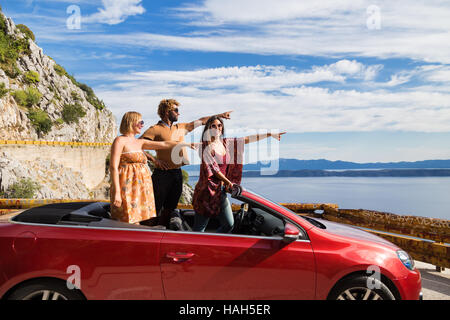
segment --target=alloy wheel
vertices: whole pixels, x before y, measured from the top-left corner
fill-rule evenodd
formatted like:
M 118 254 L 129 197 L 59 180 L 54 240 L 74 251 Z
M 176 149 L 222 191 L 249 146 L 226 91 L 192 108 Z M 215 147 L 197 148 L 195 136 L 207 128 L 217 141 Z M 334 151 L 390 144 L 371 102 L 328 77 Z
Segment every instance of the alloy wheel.
M 23 296 L 23 300 L 69 300 L 64 295 L 59 292 L 51 290 L 39 290 L 29 294 L 24 297 Z
M 357 287 L 355 288 L 350 288 L 342 292 L 337 298 L 337 300 L 383 300 L 381 296 L 379 295 L 374 291 L 370 289 L 362 287 Z

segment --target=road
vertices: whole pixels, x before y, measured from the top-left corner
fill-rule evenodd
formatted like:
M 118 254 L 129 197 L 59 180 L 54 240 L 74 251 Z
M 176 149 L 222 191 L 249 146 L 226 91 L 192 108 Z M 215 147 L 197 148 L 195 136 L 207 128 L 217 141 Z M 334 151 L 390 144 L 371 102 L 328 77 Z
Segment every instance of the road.
M 416 267 L 420 272 L 422 277 L 422 282 L 423 294 L 424 300 L 450 300 L 450 269 L 445 269 L 445 271 L 437 272 L 435 266 L 423 262 L 415 261 Z

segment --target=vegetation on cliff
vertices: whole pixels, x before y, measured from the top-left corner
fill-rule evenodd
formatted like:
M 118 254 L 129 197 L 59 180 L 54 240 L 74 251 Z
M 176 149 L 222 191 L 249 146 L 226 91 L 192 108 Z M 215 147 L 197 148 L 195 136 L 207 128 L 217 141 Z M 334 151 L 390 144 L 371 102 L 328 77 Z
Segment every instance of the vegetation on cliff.
M 23 178 L 13 183 L 5 192 L 0 191 L 0 198 L 12 198 L 27 199 L 31 199 L 35 197 L 36 192 L 40 190 L 41 186 L 36 182 L 29 178 Z
M 0 15 L 0 66 L 5 72 L 8 76 L 12 78 L 16 78 L 21 73 L 17 65 L 17 60 L 21 55 L 26 54 L 30 54 L 30 50 L 28 41 L 28 37 L 20 38 L 16 38 L 12 36 L 7 33 L 7 27 L 6 22 L 3 16 L 4 15 Z
M 15 25 L 13 20 L 5 16 L 0 10 L 0 140 L 40 140 L 74 142 L 112 142 L 117 133 L 116 121 L 112 113 L 96 95 L 91 87 L 76 80 L 74 76 L 68 73 L 64 67 L 58 64 L 35 43 L 35 34 L 25 25 Z M 11 152 L 8 148 L 0 148 L 0 197 L 16 198 L 48 198 L 87 199 L 91 195 L 86 183 L 86 169 L 72 169 L 57 155 L 44 155 L 39 151 L 34 154 L 38 158 L 27 160 L 26 148 L 13 148 Z M 95 188 L 95 196 L 109 198 L 102 188 Z M 109 180 L 105 184 L 109 187 Z
M 21 24 L 16 25 L 16 26 L 22 33 L 26 35 L 26 37 L 32 40 L 33 41 L 35 41 L 35 37 L 34 33 L 26 26 L 27 25 Z
M 40 77 L 38 73 L 34 71 L 30 70 L 31 71 L 26 72 L 24 76 L 24 81 L 29 84 L 36 84 L 40 81 Z
M 66 104 L 63 109 L 62 112 L 62 120 L 67 123 L 69 123 L 78 122 L 80 118 L 84 117 L 86 113 L 83 108 L 79 103 L 74 103 L 76 104 Z
M 4 83 L 0 83 L 0 99 L 4 97 L 9 91 L 6 87 Z
M 94 106 L 97 110 L 102 110 L 106 107 L 105 106 L 104 102 L 97 97 L 94 92 L 92 88 L 85 84 L 77 81 L 74 77 L 75 76 L 70 75 L 61 65 L 55 63 L 54 68 L 54 69 L 57 74 L 61 76 L 65 76 L 71 80 L 71 82 L 85 92 L 86 96 L 86 98 L 90 104 Z
M 31 109 L 27 114 L 33 125 L 39 133 L 41 133 L 45 134 L 49 132 L 51 130 L 53 123 L 46 112 L 40 109 Z
M 32 87 L 28 87 L 24 90 L 16 90 L 12 92 L 12 94 L 16 102 L 20 105 L 24 107 L 31 107 L 39 103 L 42 96 L 42 95 L 36 88 Z
M 10 96 L 14 98 L 17 105 L 21 106 L 30 120 L 29 127 L 34 129 L 40 139 L 52 131 L 54 126 L 59 131 L 64 130 L 64 125 L 79 125 L 79 120 L 87 115 L 87 109 L 91 108 L 89 104 L 99 111 L 105 110 L 105 104 L 95 94 L 92 88 L 85 84 L 77 81 L 74 76 L 69 74 L 64 68 L 49 57 L 43 55 L 42 50 L 35 45 L 35 35 L 28 27 L 22 24 L 15 25 L 12 21 L 4 16 L 0 9 L 0 99 Z M 5 71 L 1 80 L 1 70 Z M 98 129 L 103 132 L 106 129 Z M 77 130 L 78 133 L 84 130 Z M 67 95 L 67 91 L 72 94 Z

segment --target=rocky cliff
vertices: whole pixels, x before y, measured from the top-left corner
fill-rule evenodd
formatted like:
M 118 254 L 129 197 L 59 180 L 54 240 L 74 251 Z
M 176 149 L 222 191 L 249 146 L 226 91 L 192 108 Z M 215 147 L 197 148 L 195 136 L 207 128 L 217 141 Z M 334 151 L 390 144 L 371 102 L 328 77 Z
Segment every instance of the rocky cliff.
M 112 113 L 87 85 L 79 82 L 51 58 L 44 54 L 43 50 L 35 44 L 33 32 L 24 25 L 16 25 L 0 11 L 0 140 L 37 140 L 75 142 L 112 142 L 117 133 L 116 121 Z M 5 146 L 0 144 L 0 192 L 4 196 L 11 195 L 11 187 L 22 181 L 33 181 L 36 185 L 33 195 L 34 198 L 71 198 L 84 199 L 97 196 L 107 199 L 107 189 L 110 184 L 106 181 L 90 191 L 83 183 L 83 172 L 73 170 L 56 161 L 52 161 L 47 154 L 41 159 L 25 160 L 26 155 L 16 155 L 18 151 L 12 152 Z M 21 184 L 20 188 L 26 188 L 27 184 Z M 104 158 L 97 161 L 105 162 Z
M 37 140 L 75 142 L 112 142 L 118 133 L 115 118 L 89 86 L 79 82 L 37 46 L 33 32 L 24 25 L 17 25 L 3 14 L 0 8 L 0 140 Z M 43 154 L 35 154 L 31 157 L 27 156 L 27 148 L 8 148 L 0 143 L 0 197 L 12 197 L 19 195 L 27 198 L 31 192 L 34 198 L 69 199 L 108 199 L 110 186 L 108 170 L 106 170 L 104 180 L 96 187 L 89 189 L 84 182 L 83 175 L 89 174 L 88 170 L 75 170 L 64 165 L 64 161 L 59 161 L 60 153 L 52 152 L 54 161 L 46 148 L 39 148 Z M 183 188 L 182 202 L 191 203 L 193 190 L 186 182 Z M 95 155 L 93 160 L 105 163 L 106 159 Z M 85 167 L 90 162 L 85 161 Z M 19 156 L 17 152 L 24 153 Z
M 24 25 L 15 26 L 14 22 L 0 13 L 0 139 L 9 140 L 39 140 L 97 142 L 111 142 L 117 134 L 115 120 L 111 112 L 95 95 L 91 88 L 84 84 L 78 82 L 51 58 L 43 53 L 33 40 L 34 36 L 30 30 Z

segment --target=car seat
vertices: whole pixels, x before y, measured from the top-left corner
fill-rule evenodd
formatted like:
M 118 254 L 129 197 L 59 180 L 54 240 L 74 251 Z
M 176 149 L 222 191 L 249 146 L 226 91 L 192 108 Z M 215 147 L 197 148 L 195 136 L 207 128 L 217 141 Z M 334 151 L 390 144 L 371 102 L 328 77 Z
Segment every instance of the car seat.
M 180 212 L 181 211 L 175 210 L 170 214 L 170 221 L 169 228 L 170 230 L 179 231 L 192 231 L 192 229 L 189 225 L 183 218 L 183 217 Z
M 90 204 L 72 212 L 74 214 L 80 213 L 82 214 L 86 214 L 102 218 L 111 219 L 110 208 L 110 203 L 104 202 L 94 202 Z

